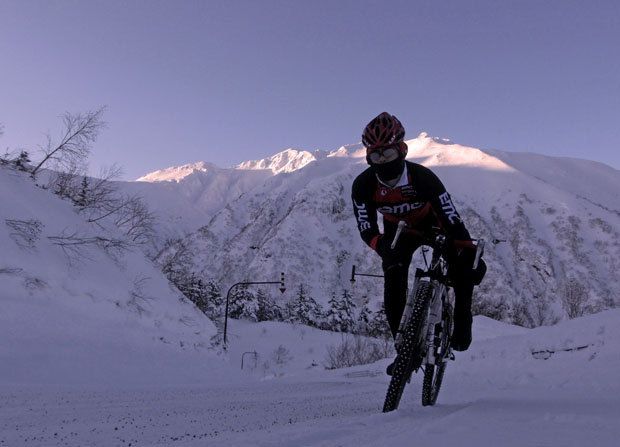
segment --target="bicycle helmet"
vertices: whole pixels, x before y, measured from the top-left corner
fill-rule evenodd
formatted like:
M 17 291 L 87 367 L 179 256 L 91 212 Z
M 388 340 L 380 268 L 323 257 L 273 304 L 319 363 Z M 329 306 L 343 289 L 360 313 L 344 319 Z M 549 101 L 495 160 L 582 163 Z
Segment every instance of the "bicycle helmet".
M 378 148 L 394 145 L 398 145 L 403 159 L 408 151 L 408 147 L 404 142 L 405 130 L 400 121 L 394 116 L 384 111 L 367 124 L 362 135 L 362 142 L 366 149 L 367 156 Z

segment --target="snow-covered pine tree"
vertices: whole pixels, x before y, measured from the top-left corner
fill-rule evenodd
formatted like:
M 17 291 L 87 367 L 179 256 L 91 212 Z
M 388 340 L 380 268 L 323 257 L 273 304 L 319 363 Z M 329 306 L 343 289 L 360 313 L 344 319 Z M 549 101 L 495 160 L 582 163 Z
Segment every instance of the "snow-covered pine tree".
M 77 198 L 76 197 L 75 204 L 78 206 L 83 207 L 87 204 L 88 200 L 89 192 L 89 183 L 88 179 L 85 175 L 82 179 L 80 187 Z
M 351 332 L 355 326 L 355 305 L 350 294 L 347 289 L 344 289 L 340 299 L 337 299 L 334 294 L 329 301 L 329 308 L 327 314 L 325 327 L 330 330 L 338 332 Z
M 278 321 L 282 319 L 282 310 L 268 293 L 263 289 L 259 288 L 256 295 L 257 310 L 256 311 L 256 321 Z
M 221 293 L 219 285 L 215 280 L 210 280 L 206 282 L 204 288 L 207 302 L 205 314 L 211 319 L 215 321 L 220 320 L 224 313 L 224 300 Z
M 367 335 L 372 337 L 379 338 L 391 337 L 391 333 L 388 325 L 384 307 L 383 303 L 381 303 L 381 308 L 371 314 L 368 324 L 367 329 Z
M 295 297 L 286 303 L 286 311 L 287 321 L 294 323 L 298 323 L 316 327 L 319 327 L 323 318 L 323 312 L 321 307 L 314 298 L 307 294 L 306 289 L 303 284 L 300 284 Z
M 175 280 L 175 284 L 181 293 L 192 302 L 204 313 L 206 313 L 208 300 L 202 279 L 194 273 L 189 274 L 191 275 L 177 276 Z
M 28 152 L 22 150 L 19 156 L 14 160 L 13 160 L 15 167 L 21 171 L 28 171 L 28 166 L 31 162 L 30 157 Z
M 343 332 L 353 332 L 355 325 L 355 313 L 356 307 L 351 295 L 347 289 L 343 289 L 343 290 L 340 302 L 340 307 L 342 315 L 343 327 Z
M 328 302 L 328 308 L 325 320 L 322 328 L 326 330 L 330 330 L 336 332 L 340 331 L 341 326 L 338 309 L 339 305 L 335 295 L 332 295 Z
M 241 319 L 247 319 L 257 321 L 256 313 L 257 309 L 257 304 L 254 296 L 248 289 L 246 285 L 235 287 L 230 298 L 229 307 L 229 312 L 228 314 L 230 318 Z
M 320 327 L 324 321 L 325 315 L 323 308 L 312 296 L 308 295 L 307 305 L 306 309 L 308 322 L 307 324 L 313 327 Z
M 372 318 L 372 312 L 369 307 L 365 303 L 361 308 L 357 316 L 355 328 L 354 333 L 362 335 L 367 335 L 368 333 L 370 319 Z

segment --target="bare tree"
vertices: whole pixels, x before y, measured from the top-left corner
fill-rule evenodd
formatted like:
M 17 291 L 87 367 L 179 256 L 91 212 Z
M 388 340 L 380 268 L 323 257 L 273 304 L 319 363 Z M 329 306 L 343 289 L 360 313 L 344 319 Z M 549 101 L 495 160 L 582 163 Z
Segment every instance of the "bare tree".
M 337 346 L 331 345 L 327 345 L 327 354 L 325 360 L 325 365 L 327 369 L 334 369 L 372 363 L 384 358 L 393 357 L 394 351 L 392 343 L 386 343 L 379 340 L 357 335 L 345 335 L 343 334 L 341 338 L 341 344 Z
M 586 287 L 582 282 L 571 276 L 565 283 L 562 292 L 561 298 L 563 306 L 569 318 L 571 319 L 583 316 L 587 313 L 591 312 L 591 308 L 588 304 L 588 292 Z
M 118 206 L 118 196 L 116 188 L 112 182 L 118 179 L 122 176 L 122 169 L 115 164 L 102 169 L 96 178 L 87 177 L 86 184 L 84 178 L 81 179 L 79 192 L 77 205 L 83 210 L 91 213 L 91 220 L 95 214 L 106 214 Z
M 156 218 L 154 213 L 150 211 L 144 201 L 138 195 L 122 198 L 122 206 L 118 211 L 116 215 L 115 222 L 116 226 L 121 229 L 130 240 L 135 243 L 142 244 L 146 243 L 155 235 L 155 228 Z
M 189 246 L 183 239 L 175 240 L 167 239 L 160 253 L 155 258 L 160 266 L 162 271 L 168 278 L 174 282 L 174 278 L 178 276 L 189 275 L 189 268 L 193 255 Z
M 149 313 L 148 307 L 150 307 L 150 303 L 154 298 L 145 293 L 144 289 L 147 283 L 151 278 L 140 275 L 134 279 L 133 284 L 127 304 L 130 309 L 136 312 L 139 316 L 148 315 Z
M 65 169 L 51 172 L 46 188 L 53 192 L 55 194 L 63 198 L 72 200 L 75 204 L 75 197 L 77 197 L 79 190 L 79 179 L 84 175 L 83 173 L 84 169 L 74 164 L 65 167 Z
M 58 162 L 62 165 L 71 166 L 77 166 L 83 163 L 90 153 L 92 143 L 96 141 L 100 131 L 107 125 L 102 119 L 105 110 L 105 106 L 95 111 L 90 111 L 83 114 L 79 113 L 74 115 L 68 112 L 63 115 L 64 129 L 59 142 L 54 142 L 49 134 L 47 136 L 47 144 L 42 149 L 44 156 L 40 163 L 32 170 L 31 175 L 34 177 L 41 167 L 49 161 L 54 160 Z
M 59 171 L 51 176 L 48 186 L 53 192 L 62 197 L 70 200 L 78 207 L 80 212 L 86 215 L 87 221 L 101 226 L 102 222 L 109 220 L 125 234 L 129 240 L 137 244 L 144 244 L 149 242 L 155 234 L 156 217 L 155 213 L 151 212 L 142 198 L 138 195 L 121 195 L 112 181 L 121 175 L 121 169 L 114 165 L 101 171 L 99 177 L 89 177 L 80 172 L 79 168 L 74 165 L 67 171 Z

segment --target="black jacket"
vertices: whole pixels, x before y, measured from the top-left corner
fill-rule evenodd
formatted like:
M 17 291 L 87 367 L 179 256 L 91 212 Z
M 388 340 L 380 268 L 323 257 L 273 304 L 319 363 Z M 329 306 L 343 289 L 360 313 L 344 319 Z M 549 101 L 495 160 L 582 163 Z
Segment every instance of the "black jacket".
M 377 222 L 377 211 L 383 215 L 384 229 L 386 236 L 392 237 L 400 220 L 406 221 L 409 227 L 421 231 L 428 231 L 433 227 L 438 227 L 455 240 L 469 241 L 471 238 L 447 191 L 437 176 L 426 167 L 406 160 L 407 180 L 405 185 L 400 183 L 392 188 L 380 182 L 371 168 L 364 171 L 354 180 L 352 187 L 352 196 L 354 211 L 361 237 L 371 248 L 375 249 L 380 234 Z

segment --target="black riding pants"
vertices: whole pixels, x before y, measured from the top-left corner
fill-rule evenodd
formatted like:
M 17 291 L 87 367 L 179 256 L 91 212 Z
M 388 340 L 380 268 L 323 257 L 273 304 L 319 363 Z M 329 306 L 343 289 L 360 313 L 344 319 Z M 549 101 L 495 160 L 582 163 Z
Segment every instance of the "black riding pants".
M 386 315 L 392 335 L 395 338 L 406 303 L 408 280 L 408 273 L 413 254 L 420 245 L 410 244 L 399 244 L 386 256 L 382 257 L 382 266 L 384 273 L 384 303 Z M 471 275 L 471 269 L 476 252 L 472 250 L 464 250 L 458 257 L 455 252 L 448 251 L 444 256 L 449 266 L 448 272 L 455 294 L 455 319 L 464 318 L 471 318 L 471 304 L 474 285 Z

